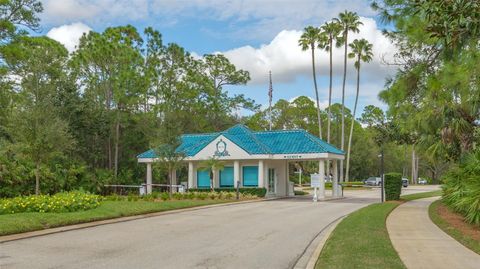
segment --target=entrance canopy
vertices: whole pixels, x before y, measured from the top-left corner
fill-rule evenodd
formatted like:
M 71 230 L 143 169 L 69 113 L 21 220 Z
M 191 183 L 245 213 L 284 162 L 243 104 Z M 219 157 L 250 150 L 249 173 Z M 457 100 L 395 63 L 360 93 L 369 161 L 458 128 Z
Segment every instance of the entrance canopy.
M 181 144 L 177 149 L 178 152 L 183 152 L 186 156 L 185 161 L 195 161 L 204 160 L 210 157 L 215 157 L 226 160 L 242 160 L 265 159 L 280 160 L 278 159 L 292 160 L 296 159 L 301 160 L 336 159 L 344 159 L 344 152 L 341 150 L 311 134 L 304 130 L 299 129 L 295 130 L 286 130 L 254 132 L 244 125 L 238 124 L 222 132 L 201 134 L 186 134 L 181 136 Z M 154 150 L 149 150 L 137 156 L 139 162 L 151 162 L 157 158 Z
M 329 162 L 331 160 L 333 177 L 333 195 L 338 196 L 337 160 L 344 160 L 344 152 L 303 130 L 287 130 L 255 132 L 243 125 L 238 124 L 222 132 L 201 134 L 186 134 L 181 136 L 181 144 L 176 150 L 186 155 L 184 160 L 188 165 L 188 181 L 187 188 L 232 187 L 255 187 L 266 188 L 268 195 L 283 196 L 294 196 L 293 185 L 289 180 L 289 162 L 308 161 L 319 160 L 319 174 L 324 175 L 329 168 Z M 147 167 L 146 181 L 147 193 L 151 193 L 152 177 L 152 164 L 159 159 L 154 150 L 149 150 L 137 156 L 139 163 L 146 163 Z M 211 180 L 208 172 L 201 169 L 201 162 L 212 157 L 220 159 L 225 165 L 224 170 L 213 171 L 213 180 Z M 176 183 L 176 174 L 172 180 Z M 320 198 L 324 197 L 321 193 Z

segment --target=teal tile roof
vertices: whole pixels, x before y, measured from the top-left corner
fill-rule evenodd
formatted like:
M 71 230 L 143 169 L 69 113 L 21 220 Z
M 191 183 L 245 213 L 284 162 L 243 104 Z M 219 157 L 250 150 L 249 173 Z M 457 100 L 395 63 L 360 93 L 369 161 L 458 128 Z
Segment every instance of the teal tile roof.
M 183 152 L 188 156 L 194 156 L 218 136 L 223 135 L 251 155 L 258 154 L 296 154 L 319 153 L 331 153 L 343 155 L 344 152 L 330 144 L 309 133 L 304 130 L 287 130 L 271 131 L 253 132 L 244 125 L 238 124 L 222 132 L 205 134 L 187 134 L 181 136 L 181 144 L 177 149 L 178 152 Z M 137 158 L 156 158 L 154 150 L 149 150 L 137 156 Z

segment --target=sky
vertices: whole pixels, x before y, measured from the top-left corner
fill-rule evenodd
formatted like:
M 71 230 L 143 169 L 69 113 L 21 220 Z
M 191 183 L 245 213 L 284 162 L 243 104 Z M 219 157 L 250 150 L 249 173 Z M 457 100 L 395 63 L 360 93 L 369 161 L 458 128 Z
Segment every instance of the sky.
M 298 45 L 298 40 L 305 26 L 319 26 L 335 17 L 344 10 L 357 12 L 363 24 L 358 34 L 351 34 L 350 40 L 363 37 L 373 44 L 374 59 L 370 62 L 362 65 L 361 73 L 358 117 L 365 106 L 371 104 L 387 109 L 385 105 L 376 97 L 383 88 L 387 77 L 392 76 L 395 72 L 395 68 L 388 64 L 393 58 L 395 47 L 381 32 L 386 26 L 381 24 L 375 13 L 369 6 L 369 0 L 223 0 L 43 0 L 44 11 L 41 15 L 42 33 L 64 44 L 69 51 L 75 50 L 79 37 L 84 33 L 90 31 L 102 32 L 106 27 L 131 24 L 142 32 L 144 27 L 151 26 L 161 32 L 164 43 L 178 43 L 196 56 L 212 53 L 222 53 L 240 69 L 248 70 L 252 79 L 247 85 L 227 87 L 229 94 L 243 94 L 265 107 L 268 103 L 268 72 L 272 71 L 273 87 L 273 101 L 280 99 L 292 100 L 296 97 L 303 95 L 313 98 L 315 94 L 313 86 L 310 51 L 302 51 Z M 328 103 L 328 54 L 322 50 L 316 53 L 318 84 L 320 95 L 320 107 L 324 108 Z M 343 48 L 333 50 L 334 79 L 333 102 L 341 102 L 341 96 L 343 73 Z M 356 72 L 353 66 L 353 60 L 348 60 L 346 92 L 346 106 L 352 110 L 356 91 Z

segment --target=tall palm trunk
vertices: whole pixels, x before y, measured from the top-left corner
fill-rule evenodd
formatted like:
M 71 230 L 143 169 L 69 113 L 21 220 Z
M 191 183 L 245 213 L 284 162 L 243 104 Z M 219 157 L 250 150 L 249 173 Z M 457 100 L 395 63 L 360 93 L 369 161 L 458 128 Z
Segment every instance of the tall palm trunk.
M 345 126 L 345 114 L 344 110 L 345 106 L 345 87 L 346 83 L 347 61 L 347 55 L 348 35 L 348 31 L 345 35 L 344 42 L 344 74 L 343 79 L 342 94 L 341 121 L 341 148 L 342 152 L 344 150 Z M 344 180 L 343 160 L 340 160 L 340 182 L 343 182 Z
M 355 117 L 357 106 L 359 94 L 360 71 L 360 57 L 359 55 L 358 59 L 357 78 L 357 84 L 356 95 L 353 113 L 351 122 L 349 138 L 348 142 L 347 159 L 346 166 L 345 181 L 349 181 L 350 156 L 352 140 L 354 125 L 355 121 Z
M 316 79 L 315 60 L 314 51 L 315 49 L 313 45 L 311 46 L 312 56 L 312 66 L 314 85 L 316 97 L 317 111 L 318 122 L 319 130 L 319 138 L 322 139 L 322 132 L 321 117 L 319 103 L 319 97 L 317 83 Z
M 330 48 L 329 53 L 329 94 L 328 105 L 327 126 L 327 143 L 330 143 L 331 125 L 331 107 L 332 93 L 333 67 L 332 56 L 333 58 L 333 41 L 331 37 L 329 44 Z M 331 161 L 327 160 L 327 166 L 326 171 L 328 177 L 330 174 L 330 162 Z

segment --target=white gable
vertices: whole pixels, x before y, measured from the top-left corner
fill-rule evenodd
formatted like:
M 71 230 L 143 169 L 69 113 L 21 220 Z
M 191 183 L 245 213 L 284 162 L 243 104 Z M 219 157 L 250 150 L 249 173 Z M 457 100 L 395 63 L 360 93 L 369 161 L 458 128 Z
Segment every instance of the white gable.
M 264 158 L 266 155 L 251 155 L 231 141 L 224 136 L 220 135 L 206 146 L 200 151 L 195 155 L 187 159 L 190 160 L 204 160 L 213 157 L 224 160 L 243 159 L 251 159 Z

